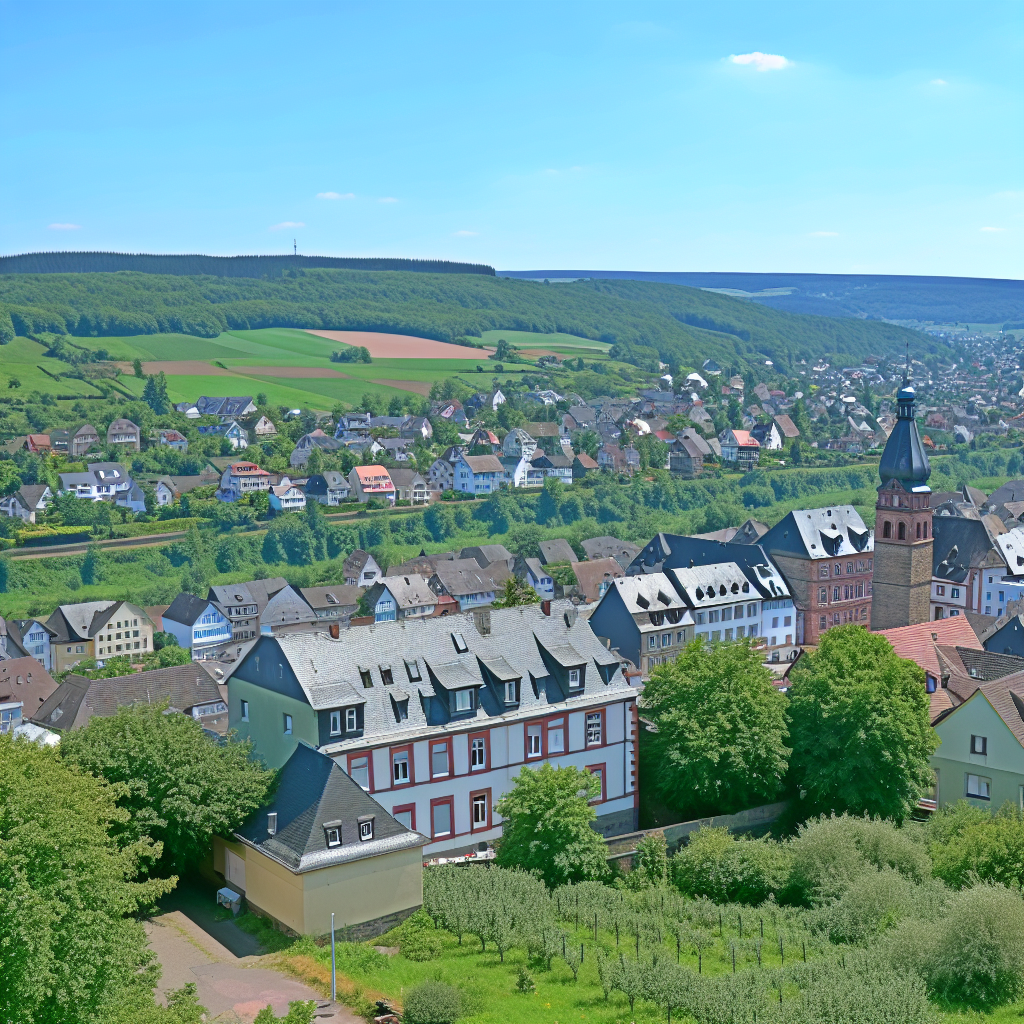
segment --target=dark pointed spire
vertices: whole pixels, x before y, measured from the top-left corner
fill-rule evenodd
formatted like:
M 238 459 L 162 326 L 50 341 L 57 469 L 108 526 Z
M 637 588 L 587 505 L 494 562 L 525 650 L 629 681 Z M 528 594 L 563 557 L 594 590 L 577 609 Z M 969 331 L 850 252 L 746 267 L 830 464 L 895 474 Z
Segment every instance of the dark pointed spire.
M 898 420 L 888 439 L 880 461 L 879 470 L 880 478 L 883 485 L 894 479 L 898 480 L 907 488 L 924 485 L 930 476 L 930 464 L 922 444 L 915 419 L 915 408 L 916 394 L 911 382 L 912 367 L 908 339 L 905 371 L 903 385 L 897 395 L 898 409 Z

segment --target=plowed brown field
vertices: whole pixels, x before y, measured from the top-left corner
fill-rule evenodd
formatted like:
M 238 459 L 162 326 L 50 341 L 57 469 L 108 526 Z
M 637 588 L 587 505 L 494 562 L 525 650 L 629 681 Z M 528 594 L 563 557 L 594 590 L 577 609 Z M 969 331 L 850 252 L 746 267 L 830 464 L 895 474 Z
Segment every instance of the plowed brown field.
M 464 359 L 486 358 L 494 349 L 475 349 L 419 337 L 371 332 L 308 330 L 310 334 L 349 345 L 366 347 L 372 357 L 385 358 Z

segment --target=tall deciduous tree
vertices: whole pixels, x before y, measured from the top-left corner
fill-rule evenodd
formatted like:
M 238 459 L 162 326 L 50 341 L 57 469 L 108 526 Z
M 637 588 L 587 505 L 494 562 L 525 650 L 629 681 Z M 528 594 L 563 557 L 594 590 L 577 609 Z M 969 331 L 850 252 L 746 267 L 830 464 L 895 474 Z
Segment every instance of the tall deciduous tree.
M 711 645 L 695 639 L 674 662 L 656 667 L 642 697 L 644 713 L 656 725 L 656 732 L 646 735 L 645 766 L 649 783 L 670 807 L 728 812 L 762 803 L 778 794 L 787 770 L 790 751 L 786 744 L 785 697 L 776 690 L 759 652 L 746 642 Z
M 929 722 L 929 701 L 920 667 L 897 656 L 888 640 L 855 624 L 831 629 L 823 635 L 817 651 L 801 659 L 791 672 L 790 717 L 793 746 L 792 768 L 795 780 L 806 791 L 810 810 L 863 813 L 901 820 L 909 814 L 933 777 L 928 761 L 939 742 Z
M 573 881 L 600 879 L 607 874 L 606 849 L 602 838 L 591 826 L 597 814 L 588 801 L 600 795 L 600 781 L 588 772 L 572 766 L 555 768 L 548 763 L 535 770 L 524 767 L 515 779 L 513 788 L 498 801 L 494 809 L 504 818 L 502 837 L 496 843 L 496 865 L 534 871 L 551 887 Z
M 0 1019 L 13 1024 L 76 1024 L 106 1019 L 101 1008 L 132 990 L 145 997 L 157 979 L 142 927 L 130 916 L 151 906 L 159 896 L 173 888 L 173 881 L 135 881 L 141 865 L 161 852 L 146 839 L 119 841 L 111 836 L 111 826 L 123 828 L 129 815 L 117 805 L 115 789 L 63 763 L 52 751 L 0 736 L 0 950 Z
M 95 717 L 84 729 L 64 735 L 60 752 L 65 761 L 114 783 L 125 784 L 117 803 L 131 814 L 129 820 L 120 822 L 115 833 L 140 841 L 147 836 L 164 844 L 161 865 L 166 871 L 181 871 L 200 862 L 207 853 L 213 834 L 224 834 L 236 827 L 264 801 L 274 775 L 250 758 L 250 744 L 241 742 L 213 743 L 198 722 L 180 713 L 166 713 L 164 705 L 137 705 L 123 708 L 110 718 Z

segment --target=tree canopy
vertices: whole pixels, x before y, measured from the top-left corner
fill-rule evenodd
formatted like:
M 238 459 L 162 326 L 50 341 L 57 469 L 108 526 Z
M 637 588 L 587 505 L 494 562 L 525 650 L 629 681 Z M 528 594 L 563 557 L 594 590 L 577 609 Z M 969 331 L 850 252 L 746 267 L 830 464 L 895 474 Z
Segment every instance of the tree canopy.
M 791 763 L 794 779 L 806 792 L 810 809 L 876 815 L 897 820 L 905 819 L 933 778 L 928 759 L 939 743 L 929 721 L 929 699 L 925 689 L 922 670 L 912 662 L 899 658 L 888 640 L 855 624 L 831 629 L 822 636 L 818 650 L 803 657 L 790 673 L 790 729 L 793 748 Z
M 676 660 L 656 667 L 645 687 L 642 702 L 645 715 L 657 728 L 648 738 L 645 766 L 647 781 L 668 805 L 698 811 L 714 809 L 722 814 L 768 801 L 779 793 L 786 773 L 790 751 L 787 745 L 786 698 L 775 689 L 770 672 L 762 664 L 762 654 L 745 641 L 708 646 L 696 639 L 682 651 Z
M 603 878 L 607 873 L 606 850 L 602 838 L 591 826 L 597 814 L 588 801 L 600 795 L 601 782 L 587 771 L 572 766 L 558 767 L 545 763 L 535 770 L 525 766 L 513 781 L 513 788 L 498 801 L 494 809 L 504 819 L 502 836 L 496 843 L 496 865 L 537 872 L 549 888 L 572 881 Z
M 64 735 L 60 753 L 65 762 L 122 786 L 117 802 L 130 816 L 119 819 L 114 833 L 137 842 L 148 838 L 162 844 L 161 868 L 165 871 L 181 871 L 200 862 L 207 852 L 213 834 L 228 834 L 265 800 L 274 776 L 250 757 L 250 744 L 231 740 L 221 744 L 209 739 L 198 722 L 181 713 L 167 712 L 166 705 L 137 705 L 120 709 L 112 718 L 94 717 L 85 728 Z

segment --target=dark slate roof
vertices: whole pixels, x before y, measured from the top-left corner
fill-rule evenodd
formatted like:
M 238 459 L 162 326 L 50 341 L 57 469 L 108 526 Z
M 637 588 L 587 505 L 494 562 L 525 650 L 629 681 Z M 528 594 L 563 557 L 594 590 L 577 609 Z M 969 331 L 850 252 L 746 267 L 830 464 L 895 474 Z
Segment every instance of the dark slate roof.
M 316 614 L 296 590 L 289 585 L 276 593 L 266 604 L 260 615 L 261 626 L 276 627 L 316 622 Z
M 169 700 L 170 706 L 181 711 L 187 711 L 197 704 L 214 703 L 223 699 L 217 684 L 208 672 L 197 663 L 182 666 L 176 666 L 105 679 L 92 679 L 76 674 L 69 675 L 31 717 L 33 721 L 47 728 L 65 730 L 84 726 L 92 716 L 111 717 L 119 707 L 142 703 L 154 704 Z
M 1024 616 L 1018 615 L 1010 619 L 992 633 L 986 636 L 983 641 L 984 648 L 988 651 L 1019 656 L 1024 656 Z
M 927 455 L 922 444 L 914 416 L 916 395 L 912 386 L 906 384 L 897 394 L 898 410 L 898 419 L 886 443 L 879 465 L 880 478 L 883 485 L 895 479 L 907 488 L 925 485 L 931 472 Z
M 211 604 L 210 598 L 200 598 L 186 592 L 180 592 L 161 617 L 167 619 L 190 626 L 195 623 Z
M 859 514 L 851 504 L 824 508 L 793 510 L 760 539 L 760 546 L 770 553 L 790 554 L 814 560 L 873 553 L 873 535 Z
M 624 569 L 640 552 L 640 547 L 628 541 L 622 541 L 607 535 L 582 541 L 582 546 L 588 559 L 595 560 L 607 557 L 613 557 Z
M 371 557 L 369 553 L 361 549 L 356 549 L 348 556 L 343 564 L 343 570 L 346 576 L 358 576 L 362 571 L 364 567 Z
M 501 562 L 510 566 L 515 558 L 503 544 L 490 544 L 465 548 L 459 551 L 458 559 L 473 559 L 482 567 L 486 568 L 496 562 Z
M 343 607 L 356 607 L 364 591 L 362 587 L 342 584 L 309 588 L 300 588 L 299 592 L 308 605 L 315 610 Z
M 1024 501 L 1024 480 L 1018 480 L 1009 481 L 994 491 L 992 495 L 987 499 L 988 503 L 996 506 L 1010 502 Z
M 238 839 L 297 874 L 333 865 L 423 846 L 429 840 L 402 825 L 355 782 L 329 757 L 300 742 L 278 774 L 276 789 L 268 805 L 258 811 L 235 834 Z M 341 828 L 341 846 L 328 847 L 325 825 Z M 359 821 L 373 820 L 373 839 L 359 840 Z M 277 813 L 276 833 L 268 834 L 269 813 Z
M 979 567 L 987 555 L 994 549 L 984 523 L 980 520 L 950 516 L 933 516 L 933 575 L 936 579 L 953 583 L 963 583 L 972 567 Z
M 569 543 L 563 539 L 541 541 L 539 545 L 541 562 L 546 565 L 563 562 L 572 562 L 576 561 L 576 555 Z
M 467 595 L 495 592 L 501 589 L 511 574 L 504 561 L 491 563 L 486 568 L 473 558 L 462 558 L 452 561 L 439 562 L 434 571 L 434 576 L 447 593 L 456 598 Z
M 606 703 L 612 694 L 627 696 L 631 692 L 618 661 L 595 635 L 587 620 L 573 617 L 575 609 L 567 602 L 554 602 L 548 616 L 538 604 L 489 611 L 490 632 L 479 632 L 480 613 L 455 614 L 444 618 L 410 619 L 378 623 L 341 632 L 337 640 L 325 632 L 284 634 L 261 638 L 235 672 L 235 678 L 249 679 L 248 661 L 276 650 L 284 656 L 309 704 L 318 711 L 364 703 L 364 728 L 361 736 L 330 743 L 325 749 L 332 754 L 345 749 L 360 749 L 378 742 L 399 742 L 433 734 L 448 724 L 516 721 L 541 714 Z M 542 652 L 569 646 L 588 662 L 582 691 L 567 698 Z M 480 701 L 471 713 L 449 717 L 446 691 L 452 687 L 477 687 Z M 489 679 L 522 678 L 519 704 L 509 708 Z M 398 686 L 410 694 L 406 719 L 397 721 L 392 698 Z M 384 684 L 379 668 L 391 666 L 394 684 Z M 371 686 L 364 686 L 360 672 L 369 672 Z M 494 677 L 489 676 L 491 664 L 496 666 Z

